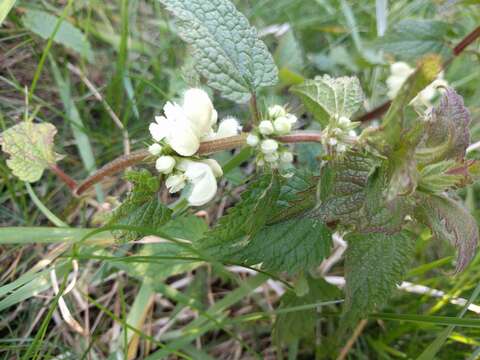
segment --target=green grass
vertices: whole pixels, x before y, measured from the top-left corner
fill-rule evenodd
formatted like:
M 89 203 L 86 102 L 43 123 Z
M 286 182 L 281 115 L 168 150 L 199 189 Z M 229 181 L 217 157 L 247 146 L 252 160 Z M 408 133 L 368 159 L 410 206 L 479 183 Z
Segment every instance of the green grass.
M 127 187 L 121 176 L 113 177 L 78 199 L 51 173 L 46 173 L 40 182 L 28 186 L 14 178 L 1 155 L 0 168 L 0 359 L 53 359 L 62 355 L 69 359 L 112 359 L 121 356 L 131 359 L 185 358 L 190 359 L 249 358 L 331 359 L 337 357 L 333 344 L 345 345 L 353 333 L 339 339 L 337 332 L 341 302 L 307 304 L 303 307 L 277 310 L 279 300 L 278 287 L 288 288 L 277 278 L 267 282 L 268 275 L 235 271 L 196 254 L 162 252 L 162 246 L 115 243 L 111 228 L 91 236 L 91 231 L 104 225 L 113 208 L 126 195 Z M 61 2 L 50 0 L 39 2 L 17 0 L 0 4 L 0 127 L 1 131 L 21 121 L 26 111 L 38 121 L 49 121 L 58 128 L 57 151 L 66 157 L 58 164 L 77 181 L 125 152 L 124 132 L 112 119 L 105 104 L 112 108 L 127 132 L 132 151 L 144 147 L 149 138 L 148 125 L 167 101 L 179 96 L 185 88 L 201 82 L 192 69 L 189 48 L 176 36 L 169 15 L 154 0 L 88 0 Z M 427 233 L 417 242 L 415 264 L 405 280 L 445 292 L 441 298 L 398 291 L 386 306 L 371 316 L 347 352 L 347 359 L 473 359 L 480 354 L 480 322 L 477 315 L 447 301 L 458 296 L 479 304 L 480 262 L 478 258 L 461 274 L 453 276 L 453 250 L 446 244 L 433 242 Z M 358 75 L 368 98 L 367 110 L 385 102 L 388 65 L 378 61 L 376 23 L 375 1 L 286 0 L 236 1 L 238 7 L 259 30 L 274 24 L 289 23 L 293 36 L 284 45 L 297 60 L 289 72 L 309 78 L 319 74 Z M 480 8 L 467 0 L 454 3 L 401 0 L 388 2 L 387 30 L 407 17 L 446 20 L 452 39 L 459 39 L 480 23 Z M 480 98 L 479 45 L 477 41 L 448 68 L 444 77 L 463 95 L 472 115 L 472 140 L 480 141 Z M 26 29 L 21 19 L 26 10 L 34 8 L 57 16 L 56 30 L 66 20 L 84 33 L 93 50 L 94 59 L 91 64 L 78 53 L 52 40 L 44 40 Z M 282 347 L 271 337 L 275 318 L 281 311 L 294 312 L 317 308 L 318 339 L 305 339 Z M 90 335 L 79 334 L 62 319 L 50 280 L 52 267 L 65 287 L 72 281 L 72 259 L 78 260 L 80 268 L 75 288 L 63 297 L 72 315 Z M 250 155 L 250 149 L 218 156 L 233 183 L 241 184 L 252 175 L 252 166 L 242 166 Z M 300 115 L 305 111 L 287 90 L 292 78 L 287 75 L 276 87 L 263 91 L 262 101 L 286 103 Z M 226 203 L 217 202 L 207 211 L 210 224 L 239 197 L 232 183 L 221 183 Z M 234 115 L 247 122 L 249 109 L 215 96 L 215 105 L 221 116 Z M 474 183 L 461 195 L 478 220 L 480 186 Z M 68 62 L 78 67 L 104 98 L 99 102 L 81 79 L 67 69 Z M 271 34 L 263 38 L 281 66 L 285 62 L 277 50 L 283 39 Z M 180 230 L 196 235 L 205 230 L 203 217 Z M 304 163 L 315 161 L 316 149 L 308 148 L 298 160 Z M 343 275 L 343 265 L 340 261 L 330 272 L 334 275 Z M 179 205 L 175 212 L 195 214 Z M 282 275 L 290 285 L 296 280 Z M 183 262 L 194 262 L 198 265 L 187 267 Z M 311 126 L 308 118 L 303 126 Z

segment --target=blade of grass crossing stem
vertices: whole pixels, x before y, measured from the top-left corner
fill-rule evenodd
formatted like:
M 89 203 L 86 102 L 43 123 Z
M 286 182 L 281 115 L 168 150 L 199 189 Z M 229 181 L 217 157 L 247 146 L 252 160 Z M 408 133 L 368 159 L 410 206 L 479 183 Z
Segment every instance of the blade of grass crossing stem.
M 70 10 L 74 0 L 69 0 L 67 4 L 61 14 L 50 37 L 44 50 L 41 57 L 35 72 L 33 78 L 28 96 L 29 103 L 31 100 L 35 90 L 46 60 L 51 48 L 53 44 L 53 41 L 59 29 L 61 24 L 65 19 Z
M 451 325 L 442 331 L 437 337 L 423 352 L 416 360 L 425 360 L 434 359 L 435 356 L 446 341 L 451 333 L 452 333 L 456 325 Z M 473 292 L 468 301 L 462 309 L 457 317 L 459 320 L 463 317 L 467 311 L 469 306 L 473 303 L 480 293 L 480 282 Z
M 66 112 L 66 116 L 70 123 L 74 139 L 84 167 L 88 174 L 90 174 L 96 170 L 95 159 L 89 137 L 85 131 L 85 127 L 79 113 L 71 94 L 70 83 L 70 79 L 67 77 L 63 78 L 57 65 L 53 58 L 49 56 L 50 61 L 55 81 L 57 85 L 64 108 Z M 100 185 L 96 183 L 95 188 L 97 199 L 100 203 L 104 202 L 104 194 Z
M 28 193 L 30 197 L 34 203 L 43 215 L 51 222 L 58 227 L 68 227 L 68 225 L 51 212 L 41 201 L 36 195 L 34 191 L 29 183 L 25 182 L 25 185 Z
M 182 329 L 182 337 L 169 343 L 168 344 L 168 348 L 177 350 L 188 344 L 192 341 L 211 329 L 215 327 L 215 323 L 212 324 L 212 319 L 216 320 L 220 318 L 225 309 L 231 306 L 250 294 L 255 289 L 264 283 L 268 278 L 266 275 L 258 274 L 243 282 L 240 287 L 230 292 L 227 296 L 210 307 L 206 312 L 198 314 L 201 315 L 195 320 Z M 145 359 L 148 360 L 162 359 L 167 357 L 170 353 L 165 349 L 160 349 Z M 160 284 L 159 289 L 167 297 L 175 296 L 178 300 L 182 299 L 175 295 L 176 291 L 174 293 L 172 288 L 169 289 L 166 285 Z M 254 353 L 256 357 L 259 354 Z
M 15 4 L 16 2 L 16 0 L 2 0 L 2 1 L 0 4 L 0 25 L 1 25 Z
M 77 228 L 72 228 L 36 227 L 5 227 L 0 229 L 0 245 L 11 244 L 18 244 L 22 245 L 42 243 L 46 244 L 51 243 L 75 243 L 81 241 L 86 235 L 91 233 L 95 229 Z M 114 238 L 111 232 L 102 232 L 89 237 L 84 243 L 89 245 L 92 244 L 100 246 L 103 245 L 110 245 L 114 243 Z

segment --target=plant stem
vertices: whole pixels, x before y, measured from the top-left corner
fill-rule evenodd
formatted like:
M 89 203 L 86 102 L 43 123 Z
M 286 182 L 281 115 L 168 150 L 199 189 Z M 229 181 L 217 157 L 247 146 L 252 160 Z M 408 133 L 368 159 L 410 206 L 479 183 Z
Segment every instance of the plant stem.
M 142 149 L 133 152 L 128 155 L 124 155 L 103 166 L 79 184 L 73 191 L 74 195 L 79 196 L 92 186 L 100 182 L 105 178 L 124 170 L 129 167 L 144 161 L 151 155 L 146 149 Z M 215 140 L 201 142 L 197 155 L 203 155 L 215 152 L 237 148 L 245 145 L 247 134 L 243 133 L 239 135 Z M 300 132 L 275 137 L 276 140 L 285 143 L 312 142 L 319 142 L 321 139 L 321 133 L 317 132 Z
M 446 69 L 456 57 L 460 55 L 467 47 L 480 37 L 480 25 L 467 35 L 454 47 L 453 51 L 453 56 L 446 60 L 443 65 L 443 69 Z M 363 122 L 372 120 L 378 117 L 387 112 L 392 101 L 388 101 L 374 109 L 358 117 L 355 121 Z
M 55 164 L 50 166 L 50 170 L 54 173 L 68 186 L 70 190 L 74 191 L 77 187 L 77 185 L 76 181 L 67 174 L 60 168 Z
M 250 100 L 252 115 L 253 113 L 253 123 L 254 125 L 258 124 L 260 120 L 260 116 L 258 108 L 257 100 L 256 95 L 255 93 L 252 93 L 251 100 Z

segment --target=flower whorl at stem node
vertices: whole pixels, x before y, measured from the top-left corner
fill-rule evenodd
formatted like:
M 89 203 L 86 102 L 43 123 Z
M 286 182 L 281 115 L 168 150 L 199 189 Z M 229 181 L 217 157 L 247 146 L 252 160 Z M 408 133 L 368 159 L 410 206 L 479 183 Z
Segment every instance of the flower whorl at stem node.
M 202 206 L 213 198 L 217 190 L 216 177 L 222 176 L 223 172 L 219 164 L 214 159 L 204 159 L 194 155 L 199 151 L 201 142 L 215 140 L 237 135 L 242 131 L 237 119 L 231 117 L 224 119 L 218 126 L 216 132 L 214 128 L 218 119 L 218 115 L 207 93 L 203 90 L 196 88 L 185 90 L 182 105 L 168 101 L 164 107 L 164 116 L 155 116 L 155 122 L 150 124 L 149 129 L 155 143 L 151 144 L 148 149 L 149 153 L 158 157 L 156 161 L 156 168 L 161 174 L 169 175 L 165 184 L 171 193 L 178 192 L 188 184 L 190 185 L 187 199 L 192 206 Z

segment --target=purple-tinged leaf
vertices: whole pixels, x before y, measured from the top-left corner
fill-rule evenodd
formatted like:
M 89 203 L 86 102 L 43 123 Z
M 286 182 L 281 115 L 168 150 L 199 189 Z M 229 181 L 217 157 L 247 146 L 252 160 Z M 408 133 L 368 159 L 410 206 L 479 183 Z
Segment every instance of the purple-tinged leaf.
M 479 233 L 477 223 L 470 213 L 458 202 L 444 195 L 432 195 L 428 196 L 420 196 L 416 213 L 416 219 L 430 227 L 435 238 L 446 240 L 458 249 L 458 256 L 456 268 L 456 272 L 460 272 L 464 270 L 469 263 L 474 257 L 479 237 Z

